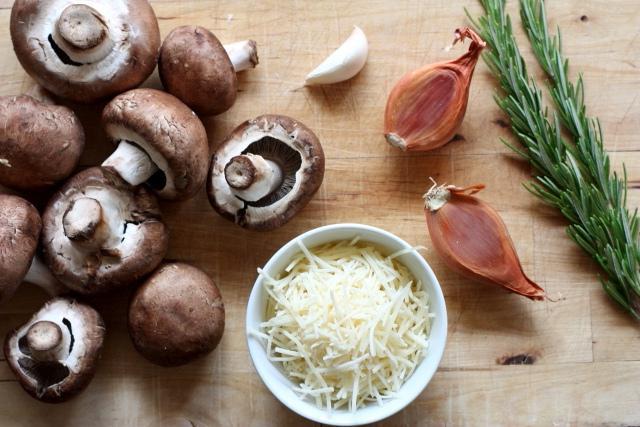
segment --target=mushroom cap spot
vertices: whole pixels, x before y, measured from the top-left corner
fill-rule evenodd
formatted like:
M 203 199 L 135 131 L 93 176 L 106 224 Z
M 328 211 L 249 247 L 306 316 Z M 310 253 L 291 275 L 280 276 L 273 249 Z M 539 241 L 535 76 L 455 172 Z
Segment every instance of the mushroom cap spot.
M 207 180 L 207 192 L 210 203 L 215 210 L 224 217 L 245 228 L 263 231 L 271 230 L 280 227 L 293 218 L 295 214 L 305 207 L 319 188 L 324 177 L 325 159 L 322 147 L 316 135 L 302 123 L 290 117 L 279 115 L 264 115 L 240 124 L 221 144 L 212 157 Z M 276 140 L 285 145 L 291 150 L 280 150 L 285 155 L 292 150 L 298 153 L 300 158 L 300 165 L 294 176 L 295 181 L 290 191 L 271 203 L 248 203 L 238 198 L 232 191 L 225 178 L 224 169 L 230 159 L 246 152 L 266 137 Z M 280 159 L 272 158 L 278 154 L 272 152 L 269 159 L 277 163 Z
M 84 148 L 85 134 L 80 122 L 72 110 L 66 107 L 44 103 L 26 95 L 0 97 L 0 159 L 6 160 L 0 166 L 0 184 L 20 190 L 34 190 L 49 187 L 69 176 L 76 167 Z
M 10 368 L 14 373 L 22 386 L 32 397 L 45 402 L 56 403 L 65 401 L 82 391 L 90 382 L 95 372 L 97 362 L 104 340 L 104 323 L 98 312 L 89 306 L 68 298 L 57 297 L 49 301 L 24 324 L 5 336 L 4 355 Z M 31 326 L 40 321 L 49 321 L 55 323 L 62 331 L 65 356 L 56 361 L 38 362 L 20 349 L 20 341 L 25 338 Z
M 237 76 L 230 59 L 220 41 L 207 29 L 197 26 L 181 26 L 171 31 L 162 44 L 159 62 L 159 74 L 162 82 L 167 91 L 177 97 L 197 113 L 205 116 L 219 114 L 227 110 L 235 103 L 237 92 Z
M 56 323 L 49 321 L 37 321 L 29 327 L 26 335 L 26 339 L 29 349 L 37 351 L 44 351 L 49 350 L 57 346 L 62 340 L 62 332 L 60 328 Z
M 11 38 L 16 56 L 27 73 L 39 84 L 58 96 L 78 102 L 90 103 L 109 97 L 140 85 L 153 71 L 157 62 L 161 39 L 157 20 L 153 10 L 147 0 L 114 0 L 99 2 L 92 1 L 91 6 L 104 19 L 109 31 L 109 39 L 113 41 L 113 48 L 109 50 L 104 58 L 95 62 L 72 65 L 65 63 L 55 50 L 48 37 L 55 33 L 58 19 L 66 7 L 78 2 L 71 0 L 16 0 L 12 6 L 10 25 Z
M 103 18 L 92 8 L 84 4 L 71 4 L 64 9 L 57 22 L 56 28 L 64 40 L 77 49 L 89 49 L 94 47 L 101 43 L 107 36 L 108 30 Z
M 225 324 L 225 312 L 220 291 L 208 275 L 195 267 L 182 263 L 165 264 L 151 275 L 147 280 L 135 293 L 130 304 L 128 322 L 130 335 L 137 350 L 146 358 L 152 362 L 164 366 L 175 366 L 185 364 L 214 350 L 222 338 Z
M 4 194 L 0 194 L 0 304 L 12 296 L 28 271 L 36 251 L 42 226 L 40 215 L 34 206 L 26 200 L 16 196 Z
M 134 89 L 116 97 L 103 109 L 102 122 L 108 137 L 115 144 L 122 140 L 129 140 L 144 149 L 156 165 L 165 173 L 167 181 L 165 187 L 157 191 L 158 196 L 166 199 L 177 200 L 192 197 L 203 185 L 206 178 L 209 151 L 207 135 L 204 126 L 196 114 L 177 98 L 167 93 L 153 89 Z
M 48 204 L 43 215 L 42 251 L 44 260 L 54 276 L 70 289 L 83 294 L 95 294 L 133 284 L 155 269 L 166 253 L 168 244 L 168 231 L 161 219 L 161 213 L 155 198 L 144 186 L 132 187 L 108 168 L 92 167 L 81 172 L 69 179 L 62 188 L 53 195 Z M 75 200 L 87 197 L 99 200 L 101 206 L 106 236 L 101 248 L 88 248 L 69 239 L 64 233 L 63 222 L 64 214 Z

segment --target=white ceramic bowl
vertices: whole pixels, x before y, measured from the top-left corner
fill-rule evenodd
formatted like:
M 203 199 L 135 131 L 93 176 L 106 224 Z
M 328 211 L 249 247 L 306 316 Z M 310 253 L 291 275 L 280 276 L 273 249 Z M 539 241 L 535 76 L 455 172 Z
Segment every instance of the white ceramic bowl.
M 249 352 L 254 366 L 265 385 L 284 405 L 301 416 L 319 423 L 338 426 L 358 425 L 376 422 L 388 417 L 401 410 L 413 401 L 425 388 L 430 381 L 438 366 L 444 350 L 447 332 L 447 316 L 444 298 L 439 284 L 434 274 L 424 258 L 412 250 L 398 258 L 424 286 L 430 296 L 430 309 L 435 315 L 430 334 L 430 346 L 425 357 L 407 381 L 402 385 L 395 398 L 386 400 L 382 406 L 372 403 L 354 412 L 341 409 L 330 411 L 317 407 L 313 401 L 301 399 L 292 389 L 293 384 L 283 373 L 280 366 L 268 360 L 263 342 L 248 332 L 258 330 L 261 322 L 265 321 L 267 296 L 260 276 L 256 281 L 249 297 L 246 316 L 246 327 Z M 292 257 L 300 251 L 295 241 L 301 240 L 308 248 L 333 241 L 350 240 L 357 236 L 363 241 L 371 242 L 389 254 L 411 247 L 408 243 L 394 235 L 381 229 L 361 224 L 334 224 L 313 229 L 302 234 L 286 244 L 272 256 L 263 269 L 269 275 L 276 276 L 288 265 Z

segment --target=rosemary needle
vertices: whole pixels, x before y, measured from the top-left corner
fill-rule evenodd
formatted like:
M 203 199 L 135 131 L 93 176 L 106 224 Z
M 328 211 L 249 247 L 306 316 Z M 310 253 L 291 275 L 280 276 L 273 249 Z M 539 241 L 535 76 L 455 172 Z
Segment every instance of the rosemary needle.
M 581 76 L 575 84 L 568 77 L 568 62 L 562 55 L 559 28 L 555 36 L 549 36 L 543 0 L 520 0 L 521 19 L 537 60 L 546 73 L 555 111 L 548 112 L 543 104 L 541 91 L 529 74 L 514 37 L 511 19 L 505 11 L 505 0 L 479 0 L 486 13 L 477 19 L 469 18 L 491 49 L 483 56 L 490 70 L 498 80 L 503 93 L 496 95 L 495 100 L 510 119 L 512 130 L 522 144 L 522 148 L 508 145 L 531 163 L 537 176 L 534 182 L 526 184 L 526 188 L 541 199 L 559 209 L 570 223 L 567 232 L 573 240 L 598 262 L 605 274 L 601 281 L 606 293 L 636 318 L 640 320 L 640 252 L 637 211 L 630 212 L 626 207 L 627 191 L 626 169 L 621 177 L 611 169 L 609 158 L 604 148 L 602 131 L 598 120 L 588 117 L 584 101 L 584 84 Z M 563 138 L 562 128 L 567 130 L 570 138 Z

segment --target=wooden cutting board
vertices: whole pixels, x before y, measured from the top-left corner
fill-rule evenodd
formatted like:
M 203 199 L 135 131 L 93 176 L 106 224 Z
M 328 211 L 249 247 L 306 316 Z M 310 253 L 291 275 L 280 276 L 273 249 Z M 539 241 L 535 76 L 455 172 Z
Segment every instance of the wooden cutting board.
M 359 222 L 382 227 L 415 244 L 428 247 L 424 254 L 442 283 L 449 312 L 449 338 L 442 365 L 429 386 L 410 407 L 379 425 L 623 425 L 640 424 L 640 326 L 609 301 L 600 287 L 595 265 L 565 236 L 563 219 L 528 194 L 520 185 L 530 177 L 530 168 L 501 144 L 499 138 L 513 139 L 492 99 L 496 85 L 484 64 L 479 64 L 473 82 L 467 114 L 456 141 L 432 153 L 406 154 L 387 146 L 382 135 L 382 118 L 387 93 L 402 74 L 423 64 L 459 56 L 464 48 L 444 52 L 456 27 L 465 25 L 464 6 L 475 16 L 480 12 L 477 2 L 456 0 L 404 1 L 183 1 L 153 0 L 163 36 L 180 24 L 198 24 L 210 28 L 224 43 L 252 37 L 259 45 L 260 67 L 241 75 L 239 100 L 230 112 L 204 120 L 212 149 L 240 122 L 263 113 L 289 114 L 308 125 L 321 138 L 327 158 L 325 182 L 309 206 L 283 228 L 269 233 L 248 232 L 219 217 L 210 207 L 203 191 L 187 202 L 161 204 L 171 231 L 170 259 L 187 261 L 209 273 L 221 287 L 227 311 L 227 327 L 219 348 L 208 357 L 184 367 L 168 369 L 149 364 L 134 351 L 126 332 L 126 310 L 129 292 L 100 298 L 96 303 L 107 321 L 108 335 L 96 378 L 82 396 L 57 406 L 38 403 L 22 391 L 3 360 L 0 364 L 0 426 L 134 426 L 167 425 L 166 417 L 183 417 L 198 426 L 292 426 L 311 424 L 283 407 L 260 382 L 247 353 L 244 331 L 245 305 L 258 268 L 286 241 L 309 228 L 337 222 Z M 615 168 L 625 161 L 631 179 L 640 179 L 640 87 L 640 6 L 636 0 L 570 0 L 548 4 L 550 27 L 562 26 L 564 49 L 571 61 L 573 74 L 583 71 L 590 114 L 600 117 Z M 424 224 L 421 197 L 431 176 L 441 182 L 464 185 L 482 182 L 488 187 L 480 196 L 499 210 L 510 230 L 526 271 L 559 302 L 532 302 L 490 287 L 474 284 L 448 271 L 433 253 Z M 370 60 L 361 74 L 349 82 L 321 88 L 300 89 L 304 75 L 344 40 L 355 23 L 363 28 L 370 40 Z M 8 29 L 12 1 L 0 0 L 0 94 L 18 94 L 32 85 L 13 54 Z M 0 334 L 25 321 L 46 299 L 43 293 L 25 285 L 11 302 L 0 308 Z M 98 127 L 99 106 L 76 108 L 87 129 L 88 145 L 82 164 L 98 164 L 111 150 Z M 630 190 L 630 206 L 640 206 L 640 190 Z M 530 45 L 520 36 L 522 50 L 530 60 Z M 529 362 L 524 365 L 503 365 L 508 360 Z M 515 0 L 509 7 L 518 26 Z M 145 85 L 159 88 L 156 75 Z

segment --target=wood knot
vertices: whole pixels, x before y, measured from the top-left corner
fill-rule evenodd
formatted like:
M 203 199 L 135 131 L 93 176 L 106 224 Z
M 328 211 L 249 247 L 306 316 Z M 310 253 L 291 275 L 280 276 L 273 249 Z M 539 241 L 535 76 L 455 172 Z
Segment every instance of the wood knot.
M 492 122 L 502 128 L 509 128 L 509 123 L 503 119 L 501 118 L 497 118 Z
M 538 359 L 539 355 L 531 353 L 520 353 L 522 354 L 510 355 L 506 355 L 499 357 L 496 361 L 497 364 L 504 365 L 533 365 Z

